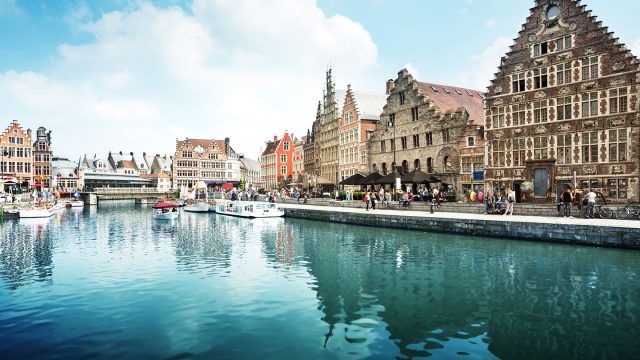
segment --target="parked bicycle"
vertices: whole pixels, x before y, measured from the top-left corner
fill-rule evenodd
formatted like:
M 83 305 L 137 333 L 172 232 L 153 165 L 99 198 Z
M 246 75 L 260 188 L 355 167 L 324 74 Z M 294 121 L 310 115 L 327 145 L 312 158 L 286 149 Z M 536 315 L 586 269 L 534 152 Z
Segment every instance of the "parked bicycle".
M 616 218 L 621 220 L 628 219 L 639 219 L 640 217 L 640 204 L 626 204 L 625 206 L 621 208 L 619 207 L 616 211 Z
M 595 205 L 594 208 L 594 217 L 599 217 L 605 219 L 610 219 L 613 215 L 613 210 L 607 206 L 605 205 Z M 580 212 L 580 216 L 583 218 L 589 218 L 589 206 L 584 206 Z

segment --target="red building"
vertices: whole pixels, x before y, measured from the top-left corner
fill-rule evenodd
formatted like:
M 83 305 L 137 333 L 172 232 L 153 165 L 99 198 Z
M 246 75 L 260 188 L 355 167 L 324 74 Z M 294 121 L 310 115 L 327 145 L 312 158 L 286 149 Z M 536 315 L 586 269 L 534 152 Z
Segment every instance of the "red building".
M 262 179 L 267 189 L 278 188 L 285 186 L 292 181 L 293 171 L 293 158 L 295 142 L 286 130 L 283 136 L 280 140 L 276 135 L 273 140 L 266 143 L 266 147 L 261 156 Z

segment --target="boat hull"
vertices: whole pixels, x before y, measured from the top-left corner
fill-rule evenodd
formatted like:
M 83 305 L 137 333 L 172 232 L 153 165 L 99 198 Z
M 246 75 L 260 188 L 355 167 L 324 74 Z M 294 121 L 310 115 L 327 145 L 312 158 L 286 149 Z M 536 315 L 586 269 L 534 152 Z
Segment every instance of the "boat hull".
M 284 216 L 284 210 L 280 208 L 275 204 L 271 203 L 255 202 L 232 202 L 227 204 L 222 204 L 216 205 L 216 213 L 223 215 L 233 216 L 247 218 L 267 218 L 280 217 Z
M 177 212 L 169 212 L 165 213 L 154 213 L 153 215 L 153 219 L 158 220 L 171 220 L 176 219 L 179 217 L 179 213 Z
M 197 204 L 187 205 L 182 209 L 186 212 L 205 213 L 209 212 L 209 204 L 203 203 L 199 203 Z
M 48 209 L 27 209 L 23 210 L 19 211 L 20 218 L 45 218 L 53 216 L 54 212 Z

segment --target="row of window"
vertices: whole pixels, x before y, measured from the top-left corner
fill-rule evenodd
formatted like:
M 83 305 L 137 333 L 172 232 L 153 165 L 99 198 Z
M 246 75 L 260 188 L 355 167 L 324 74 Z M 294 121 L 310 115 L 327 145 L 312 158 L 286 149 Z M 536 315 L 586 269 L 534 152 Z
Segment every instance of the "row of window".
M 358 130 L 357 128 L 353 128 L 340 134 L 340 144 L 345 144 L 353 142 L 359 141 L 358 136 Z
M 532 45 L 532 56 L 537 56 L 544 55 L 552 51 L 551 46 L 552 44 L 556 45 L 553 51 L 557 52 L 567 50 L 573 48 L 573 40 L 571 35 L 567 35 L 557 39 L 546 41 Z
M 32 151 L 30 148 L 10 147 L 0 147 L 0 152 L 4 153 L 6 151 L 7 155 L 4 156 L 6 157 L 29 158 L 33 157 L 32 156 Z
M 359 158 L 358 153 L 359 155 L 358 147 L 353 147 L 349 148 L 340 150 L 341 163 L 344 164 L 357 162 Z M 362 163 L 366 163 L 366 158 L 365 154 L 361 154 L 360 158 L 360 162 Z
M 599 58 L 595 55 L 594 57 L 586 58 L 581 60 L 581 76 L 582 80 L 587 80 L 599 78 Z M 533 89 L 542 89 L 551 86 L 549 79 L 550 71 L 548 67 L 541 67 L 533 70 L 533 75 L 532 79 L 533 85 Z M 572 83 L 572 62 L 567 62 L 556 65 L 556 85 L 562 85 Z M 518 93 L 526 90 L 526 77 L 524 72 L 511 74 L 512 93 Z
M 573 146 L 580 146 L 581 159 L 580 163 L 595 163 L 599 162 L 599 131 L 592 131 L 580 133 L 580 143 L 574 142 L 573 134 L 565 134 L 557 135 L 556 140 L 556 160 L 557 164 L 570 164 L 574 163 L 573 154 Z M 512 166 L 516 167 L 525 166 L 526 154 L 526 146 L 525 138 L 513 139 L 511 151 L 505 148 L 506 140 L 492 140 L 491 154 L 492 166 L 497 167 L 505 167 L 506 153 L 511 152 Z M 609 162 L 624 162 L 628 160 L 627 152 L 628 142 L 627 129 L 616 129 L 612 130 L 608 130 L 608 149 L 607 153 Z M 533 137 L 533 160 L 544 160 L 549 158 L 549 137 L 544 136 Z
M 27 163 L 8 161 L 4 161 L 2 164 L 1 172 L 4 174 L 22 173 L 31 173 L 32 169 L 31 163 Z
M 492 108 L 492 124 L 493 128 L 500 128 L 505 127 L 505 114 L 510 108 L 512 120 L 512 126 L 516 126 L 525 125 L 525 120 L 526 104 L 518 104 L 507 107 L 496 107 Z M 610 89 L 608 99 L 608 114 L 614 114 L 623 113 L 628 111 L 628 90 L 625 86 L 624 88 Z M 594 91 L 595 92 L 585 93 L 580 95 L 580 113 L 581 117 L 588 117 L 602 115 L 607 115 L 604 113 L 600 114 L 599 100 L 600 92 Z M 557 98 L 555 107 L 557 120 L 569 120 L 573 118 L 573 114 L 572 107 L 573 103 L 572 96 Z M 533 102 L 533 123 L 544 123 L 548 121 L 549 100 L 541 100 Z
M 350 124 L 354 122 L 354 112 L 352 111 L 348 111 L 350 112 L 345 112 L 343 115 L 343 124 L 345 125 Z
M 193 158 L 193 152 L 188 150 L 183 150 L 182 153 L 182 157 L 185 158 Z M 211 160 L 216 160 L 220 158 L 221 156 L 221 154 L 215 153 L 211 153 L 207 155 L 207 158 Z
M 395 139 L 391 139 L 389 140 L 381 140 L 380 145 L 380 152 L 385 153 L 387 150 L 387 141 L 389 141 L 391 151 L 395 150 Z M 442 129 L 441 131 L 443 143 L 446 143 L 451 141 L 450 129 Z M 426 132 L 424 138 L 424 145 L 429 146 L 433 145 L 433 132 Z M 415 133 L 411 138 L 412 147 L 417 148 L 421 146 L 420 135 Z M 409 138 L 406 136 L 404 136 L 399 138 L 401 142 L 401 150 L 405 150 L 409 148 Z M 473 146 L 474 141 L 472 139 L 469 146 Z
M 8 138 L 8 142 L 12 144 L 24 144 L 24 138 L 20 137 L 15 137 L 9 136 Z
M 34 162 L 50 162 L 51 158 L 49 154 L 34 154 L 33 156 Z M 17 151 L 16 157 L 21 157 L 20 155 L 20 151 Z

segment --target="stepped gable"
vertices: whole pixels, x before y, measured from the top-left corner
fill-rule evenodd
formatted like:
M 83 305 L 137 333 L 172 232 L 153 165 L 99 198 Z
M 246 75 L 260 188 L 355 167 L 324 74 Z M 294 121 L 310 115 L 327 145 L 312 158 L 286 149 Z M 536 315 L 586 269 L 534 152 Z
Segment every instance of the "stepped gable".
M 638 69 L 638 60 L 625 45 L 605 26 L 579 0 L 535 0 L 535 6 L 530 9 L 530 13 L 509 50 L 502 59 L 488 89 L 487 97 L 498 96 L 511 93 L 511 87 L 509 75 L 515 72 L 526 71 L 532 67 L 572 61 L 575 67 L 579 67 L 580 59 L 593 54 L 604 53 L 601 67 L 603 76 L 632 71 Z M 556 39 L 571 34 L 575 34 L 573 48 L 565 51 L 557 51 L 555 43 L 550 41 L 548 55 L 534 58 L 531 53 L 531 48 L 533 44 Z M 547 19 L 547 11 L 555 5 L 558 9 L 558 16 L 551 20 Z M 526 90 L 531 90 L 528 84 Z M 640 82 L 639 77 L 636 81 Z
M 265 149 L 262 154 L 262 156 L 271 154 L 275 153 L 281 141 L 281 139 L 279 139 L 275 141 L 268 141 Z
M 418 88 L 427 99 L 443 113 L 456 112 L 462 107 L 469 113 L 470 123 L 474 123 L 481 124 L 483 117 L 483 96 L 482 92 L 476 90 L 452 86 L 421 82 L 416 82 Z
M 177 141 L 176 148 L 186 148 L 193 149 L 197 147 L 198 145 L 202 147 L 205 151 L 211 148 L 212 149 L 217 147 L 221 152 L 226 154 L 225 149 L 225 140 L 197 139 L 188 138 L 181 141 Z

